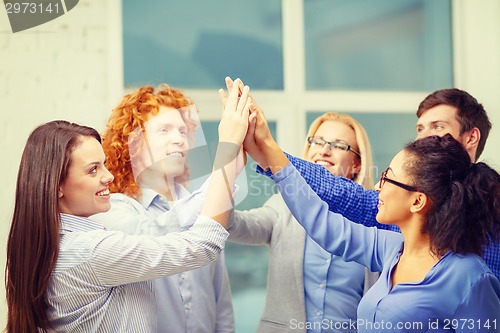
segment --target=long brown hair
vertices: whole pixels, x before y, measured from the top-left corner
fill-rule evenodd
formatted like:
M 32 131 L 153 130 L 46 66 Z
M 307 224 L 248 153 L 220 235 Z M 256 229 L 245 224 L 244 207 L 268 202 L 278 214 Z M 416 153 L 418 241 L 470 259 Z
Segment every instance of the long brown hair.
M 192 108 L 187 107 L 194 105 L 191 99 L 185 95 L 179 90 L 171 87 L 166 84 L 162 84 L 156 91 L 153 86 L 146 86 L 138 88 L 137 90 L 123 97 L 118 106 L 113 110 L 107 123 L 106 128 L 103 134 L 103 149 L 107 159 L 106 164 L 107 169 L 115 176 L 114 182 L 109 185 L 110 191 L 123 193 L 132 197 L 138 197 L 141 195 L 139 186 L 135 180 L 133 170 L 131 163 L 131 152 L 129 144 L 130 136 L 136 128 L 140 128 L 144 133 L 144 125 L 152 116 L 156 116 L 162 106 L 178 109 L 190 133 L 194 133 L 197 124 L 191 120 L 191 112 L 197 112 Z M 180 183 L 184 183 L 189 177 L 189 170 L 186 165 L 184 175 L 177 180 Z
M 47 315 L 47 305 L 46 292 L 50 276 L 58 259 L 60 221 L 58 207 L 58 191 L 60 186 L 66 179 L 71 161 L 71 154 L 81 141 L 82 137 L 94 137 L 100 142 L 99 133 L 92 128 L 63 121 L 52 121 L 36 128 L 28 138 L 20 163 L 17 180 L 14 211 L 7 246 L 7 264 L 5 274 L 6 291 L 8 310 L 7 332 L 17 333 L 34 332 L 39 328 L 45 331 L 51 327 Z

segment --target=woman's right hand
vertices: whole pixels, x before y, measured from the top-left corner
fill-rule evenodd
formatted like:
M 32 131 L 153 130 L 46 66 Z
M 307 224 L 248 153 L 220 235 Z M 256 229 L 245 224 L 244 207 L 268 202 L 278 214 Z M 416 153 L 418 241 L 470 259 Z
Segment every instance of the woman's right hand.
M 239 86 L 241 82 L 238 78 L 229 92 L 229 95 L 225 101 L 225 103 L 222 118 L 219 124 L 219 142 L 232 143 L 241 146 L 247 132 L 248 126 L 249 111 L 251 102 L 251 98 L 249 96 L 249 92 L 250 88 L 248 86 L 244 86 L 240 97 L 239 94 L 240 89 Z M 225 98 L 225 94 L 223 92 L 220 99 Z

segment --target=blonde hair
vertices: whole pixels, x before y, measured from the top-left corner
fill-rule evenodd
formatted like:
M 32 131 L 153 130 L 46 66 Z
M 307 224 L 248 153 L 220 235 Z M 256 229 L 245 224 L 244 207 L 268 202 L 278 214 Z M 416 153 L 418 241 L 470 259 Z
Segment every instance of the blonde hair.
M 361 165 L 360 172 L 354 175 L 353 180 L 357 183 L 361 185 L 366 189 L 372 189 L 374 182 L 372 173 L 373 165 L 370 143 L 365 129 L 360 123 L 349 115 L 331 112 L 327 112 L 314 120 L 310 126 L 306 137 L 314 136 L 321 124 L 327 121 L 336 121 L 344 123 L 354 130 L 359 153 L 360 153 Z M 302 157 L 306 158 L 309 151 L 310 147 L 306 139 Z

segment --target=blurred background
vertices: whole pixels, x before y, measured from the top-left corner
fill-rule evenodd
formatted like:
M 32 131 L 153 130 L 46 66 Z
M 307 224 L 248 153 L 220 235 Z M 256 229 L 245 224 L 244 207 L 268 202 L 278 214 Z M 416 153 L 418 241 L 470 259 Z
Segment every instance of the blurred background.
M 5 250 L 14 199 L 16 174 L 23 147 L 30 132 L 39 124 L 55 119 L 64 119 L 92 126 L 101 131 L 111 111 L 125 93 L 143 85 L 157 85 L 164 82 L 184 90 L 196 103 L 208 142 L 216 139 L 221 107 L 217 91 L 224 86 L 224 76 L 241 77 L 264 109 L 277 141 L 289 153 L 301 156 L 305 135 L 310 122 L 321 113 L 331 111 L 351 114 L 365 126 L 371 140 L 377 177 L 403 145 L 415 137 L 416 110 L 420 101 L 434 90 L 455 87 L 468 91 L 484 105 L 494 126 L 481 159 L 499 170 L 500 158 L 497 147 L 500 141 L 500 2 L 496 0 L 256 0 L 183 1 L 161 0 L 110 0 L 98 1 L 82 0 L 70 11 L 49 23 L 13 34 L 5 9 L 0 10 L 0 142 L 4 156 L 0 168 L 3 180 L 0 190 L 0 274 L 4 282 Z M 254 332 L 264 305 L 267 268 L 267 247 L 240 246 L 227 243 L 226 258 L 231 281 L 237 333 Z M 245 209 L 260 206 L 274 191 L 272 182 L 254 173 L 254 163 L 250 160 L 247 169 L 248 195 L 238 208 Z M 6 327 L 5 287 L 0 288 L 0 329 Z

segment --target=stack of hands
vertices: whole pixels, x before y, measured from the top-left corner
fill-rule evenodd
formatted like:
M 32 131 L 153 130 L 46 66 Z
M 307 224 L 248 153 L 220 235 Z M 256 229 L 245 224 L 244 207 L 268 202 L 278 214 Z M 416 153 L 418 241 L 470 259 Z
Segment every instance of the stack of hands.
M 238 166 L 242 168 L 246 162 L 246 153 L 248 153 L 252 158 L 262 169 L 266 170 L 270 169 L 274 173 L 283 168 L 288 162 L 288 160 L 272 136 L 266 119 L 262 109 L 255 101 L 250 92 L 250 88 L 239 79 L 233 81 L 230 77 L 226 77 L 225 81 L 228 93 L 228 97 L 223 89 L 219 89 L 219 95 L 224 107 L 222 118 L 219 127 L 219 142 L 228 142 L 236 144 L 240 149 Z

